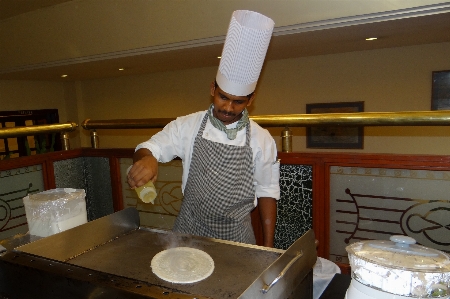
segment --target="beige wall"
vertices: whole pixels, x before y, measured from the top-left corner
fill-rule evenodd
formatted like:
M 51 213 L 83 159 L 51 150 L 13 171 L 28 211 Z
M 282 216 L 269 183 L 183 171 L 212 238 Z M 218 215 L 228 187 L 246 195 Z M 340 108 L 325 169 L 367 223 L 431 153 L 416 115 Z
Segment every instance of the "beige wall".
M 77 102 L 73 99 L 76 95 L 72 87 L 68 89 L 63 83 L 46 81 L 26 81 L 4 80 L 0 80 L 0 111 L 26 110 L 45 109 L 58 109 L 60 122 L 70 121 L 79 123 L 77 107 Z M 69 134 L 72 149 L 80 146 L 80 133 L 78 130 Z M 71 83 L 67 86 L 75 86 L 75 84 Z
M 61 83 L 36 81 L 14 81 L 0 80 L 0 108 L 3 111 L 33 109 L 53 109 L 55 108 L 59 110 L 60 119 L 67 119 L 63 85 Z
M 282 60 L 266 62 L 257 90 L 257 97 L 251 110 L 251 115 L 305 113 L 307 103 L 354 101 L 365 101 L 365 111 L 406 111 L 429 110 L 431 103 L 431 71 L 450 70 L 450 43 L 428 45 Z M 206 109 L 210 103 L 209 85 L 216 72 L 217 68 L 201 68 L 181 71 L 69 83 L 18 81 L 0 81 L 0 103 L 3 110 L 59 108 L 61 121 L 75 121 L 80 123 L 86 118 L 99 119 L 174 117 Z M 448 127 L 365 127 L 364 149 L 354 151 L 368 153 L 443 154 L 447 154 L 450 147 L 450 131 Z M 133 147 L 138 143 L 147 139 L 156 130 L 100 130 L 100 147 Z M 315 149 L 306 149 L 305 128 L 294 128 L 293 151 L 322 151 Z M 76 133 L 71 134 L 71 147 L 90 146 L 89 133 L 80 128 Z M 279 146 L 281 128 L 270 129 Z
M 251 110 L 251 115 L 306 113 L 306 103 L 364 101 L 366 112 L 395 111 L 411 111 L 430 110 L 431 100 L 431 71 L 450 70 L 450 61 L 447 56 L 450 51 L 450 43 L 437 44 L 330 55 L 305 58 L 271 61 L 266 63 L 257 90 L 257 97 Z M 206 109 L 209 104 L 209 84 L 217 71 L 215 67 L 120 78 L 86 81 L 81 83 L 82 100 L 84 107 L 83 118 L 99 119 L 132 118 L 174 117 Z M 450 143 L 450 131 L 448 127 L 365 127 L 364 149 L 356 152 L 422 154 L 447 154 Z M 132 132 L 131 131 L 100 131 L 100 147 L 131 147 L 147 138 L 155 131 L 136 130 Z M 305 128 L 294 128 L 293 151 L 324 151 L 315 149 L 306 149 Z M 280 129 L 270 129 L 280 147 Z M 82 146 L 89 146 L 89 139 L 85 137 L 82 141 Z

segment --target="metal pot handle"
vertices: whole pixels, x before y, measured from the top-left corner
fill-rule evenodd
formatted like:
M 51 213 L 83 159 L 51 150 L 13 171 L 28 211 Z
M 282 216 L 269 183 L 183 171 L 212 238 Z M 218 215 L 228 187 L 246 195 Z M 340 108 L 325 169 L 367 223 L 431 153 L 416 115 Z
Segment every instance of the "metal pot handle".
M 264 284 L 264 286 L 261 291 L 262 291 L 263 294 L 265 294 L 282 278 L 286 273 L 292 265 L 296 261 L 303 256 L 303 252 L 302 251 L 298 251 L 296 254 L 296 255 L 285 267 L 279 274 L 270 284 L 271 285 Z

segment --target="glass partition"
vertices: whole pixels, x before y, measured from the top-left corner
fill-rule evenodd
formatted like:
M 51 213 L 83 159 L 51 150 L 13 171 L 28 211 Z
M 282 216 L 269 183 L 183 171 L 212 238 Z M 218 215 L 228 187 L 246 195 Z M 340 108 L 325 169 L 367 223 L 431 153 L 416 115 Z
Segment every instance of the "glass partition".
M 415 238 L 418 244 L 444 251 L 450 252 L 450 171 L 410 169 L 351 167 L 331 166 L 330 171 L 330 259 L 337 262 L 349 263 L 345 249 L 348 244 L 363 240 L 375 239 L 388 240 L 391 235 L 405 235 Z
M 22 167 L 13 169 L 0 171 L 0 240 L 19 234 L 24 234 L 28 232 L 28 226 L 23 201 L 23 197 L 30 193 L 35 193 L 44 191 L 44 185 L 42 167 L 41 165 L 34 165 L 32 166 Z

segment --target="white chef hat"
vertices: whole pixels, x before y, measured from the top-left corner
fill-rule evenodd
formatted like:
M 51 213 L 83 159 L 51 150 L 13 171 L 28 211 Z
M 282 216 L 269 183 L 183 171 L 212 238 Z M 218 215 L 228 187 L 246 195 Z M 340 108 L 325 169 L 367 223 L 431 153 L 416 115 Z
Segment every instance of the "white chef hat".
M 230 94 L 238 96 L 245 96 L 254 92 L 261 71 L 274 26 L 274 20 L 256 12 L 244 10 L 238 10 L 233 12 L 229 26 L 224 46 L 218 71 L 216 77 L 216 81 L 222 90 Z

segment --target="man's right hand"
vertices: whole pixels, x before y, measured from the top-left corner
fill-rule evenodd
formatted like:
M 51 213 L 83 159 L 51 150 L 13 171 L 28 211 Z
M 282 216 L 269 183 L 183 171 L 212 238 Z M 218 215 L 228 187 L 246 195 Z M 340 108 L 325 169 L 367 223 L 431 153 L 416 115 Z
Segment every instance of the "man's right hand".
M 158 162 L 156 159 L 148 149 L 142 149 L 144 148 L 138 150 L 134 153 L 133 158 L 134 163 L 129 172 L 127 177 L 129 186 L 133 189 L 139 187 L 143 185 L 149 181 L 155 182 L 157 178 L 158 172 Z

